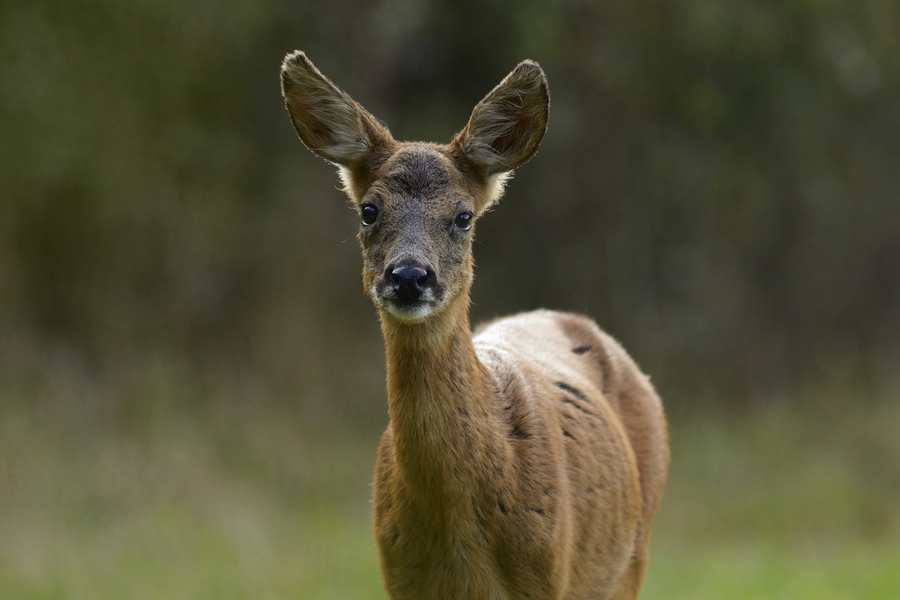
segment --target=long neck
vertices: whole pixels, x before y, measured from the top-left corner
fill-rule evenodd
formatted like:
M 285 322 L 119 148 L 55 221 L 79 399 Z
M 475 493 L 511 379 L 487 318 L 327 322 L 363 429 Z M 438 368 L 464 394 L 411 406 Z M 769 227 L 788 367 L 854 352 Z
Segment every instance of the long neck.
M 468 297 L 463 295 L 425 323 L 410 324 L 399 322 L 386 315 L 382 316 L 382 327 L 386 344 L 388 401 L 393 440 L 393 460 L 401 478 L 414 494 L 431 496 L 434 503 L 452 502 L 454 496 L 467 490 L 487 476 L 485 472 L 504 450 L 497 437 L 491 376 L 475 353 L 468 321 Z

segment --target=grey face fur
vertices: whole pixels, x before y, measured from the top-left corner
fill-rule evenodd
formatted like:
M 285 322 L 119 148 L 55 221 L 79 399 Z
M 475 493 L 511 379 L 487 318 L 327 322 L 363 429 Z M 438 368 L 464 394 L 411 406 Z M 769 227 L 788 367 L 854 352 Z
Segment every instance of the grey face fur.
M 376 306 L 403 320 L 419 320 L 437 310 L 449 299 L 455 296 L 470 283 L 471 271 L 468 259 L 471 249 L 474 216 L 463 220 L 459 215 L 472 215 L 475 210 L 475 199 L 451 182 L 460 177 L 452 163 L 437 147 L 421 143 L 396 152 L 385 164 L 382 177 L 377 178 L 363 198 L 361 205 L 373 205 L 378 212 L 374 223 L 361 225 L 359 236 L 364 258 L 364 281 L 366 289 Z M 420 297 L 401 293 L 402 289 L 396 285 L 395 272 L 403 267 L 425 270 Z
M 291 119 L 302 141 L 314 152 L 338 166 L 346 191 L 361 214 L 360 240 L 364 258 L 363 285 L 377 307 L 392 318 L 413 322 L 425 320 L 459 297 L 466 297 L 472 278 L 471 246 L 475 219 L 502 195 L 504 183 L 513 169 L 525 163 L 536 152 L 546 129 L 549 110 L 548 84 L 539 65 L 525 60 L 476 106 L 468 123 L 448 144 L 395 141 L 386 127 L 318 71 L 303 53 L 297 52 L 287 56 L 282 67 L 282 90 Z

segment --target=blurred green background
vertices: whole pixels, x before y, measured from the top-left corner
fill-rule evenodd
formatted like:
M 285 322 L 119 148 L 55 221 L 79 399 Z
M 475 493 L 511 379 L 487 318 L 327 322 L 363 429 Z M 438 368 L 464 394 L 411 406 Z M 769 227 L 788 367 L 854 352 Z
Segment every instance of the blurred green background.
M 221 2 L 5 0 L 0 9 L 0 597 L 18 599 L 383 598 L 369 516 L 370 475 L 380 432 L 386 422 L 382 342 L 373 309 L 361 290 L 356 217 L 338 191 L 335 172 L 297 141 L 279 96 L 278 69 L 285 52 L 303 48 L 323 71 L 389 124 L 397 139 L 448 140 L 465 122 L 474 104 L 522 58 L 537 59 L 548 73 L 553 101 L 549 131 L 536 159 L 518 172 L 501 204 L 479 223 L 473 321 L 541 306 L 586 312 L 624 343 L 663 395 L 671 421 L 674 466 L 658 518 L 644 598 L 897 598 L 900 594 L 900 38 L 900 3 L 877 0 L 475 1 L 225 0 Z

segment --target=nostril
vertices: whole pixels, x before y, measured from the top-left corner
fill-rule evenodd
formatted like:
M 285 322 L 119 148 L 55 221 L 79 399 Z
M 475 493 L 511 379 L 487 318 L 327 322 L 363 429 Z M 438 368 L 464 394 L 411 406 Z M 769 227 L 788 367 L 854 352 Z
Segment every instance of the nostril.
M 420 285 L 424 284 L 428 278 L 428 274 L 426 270 L 416 267 L 411 267 L 407 266 L 394 269 L 391 273 L 392 280 L 397 284 L 404 283 L 414 283 Z

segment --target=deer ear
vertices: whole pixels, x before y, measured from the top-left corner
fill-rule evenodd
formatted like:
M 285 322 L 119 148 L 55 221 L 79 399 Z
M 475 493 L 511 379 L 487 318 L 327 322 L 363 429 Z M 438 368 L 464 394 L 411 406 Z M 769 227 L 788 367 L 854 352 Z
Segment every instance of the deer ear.
M 325 77 L 301 51 L 295 51 L 285 57 L 281 70 L 282 95 L 295 129 L 303 143 L 313 152 L 333 163 L 346 167 L 356 166 L 377 147 L 393 140 L 387 128 L 346 93 Z
M 546 131 L 549 114 L 549 90 L 547 80 L 541 67 L 535 62 L 526 60 L 522 62 L 496 87 L 476 105 L 466 127 L 454 137 L 453 142 L 473 161 L 484 168 L 487 176 L 508 172 L 524 164 L 535 154 Z

